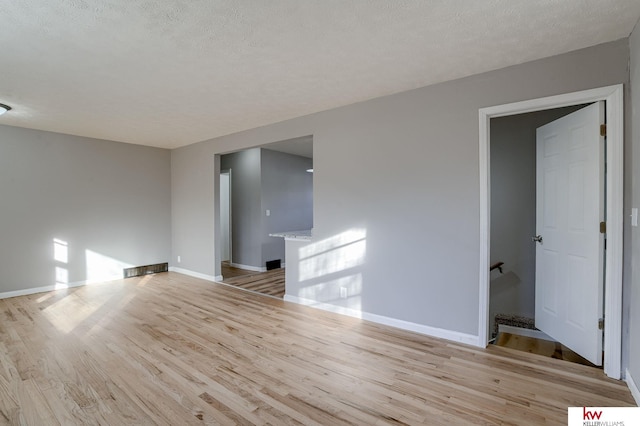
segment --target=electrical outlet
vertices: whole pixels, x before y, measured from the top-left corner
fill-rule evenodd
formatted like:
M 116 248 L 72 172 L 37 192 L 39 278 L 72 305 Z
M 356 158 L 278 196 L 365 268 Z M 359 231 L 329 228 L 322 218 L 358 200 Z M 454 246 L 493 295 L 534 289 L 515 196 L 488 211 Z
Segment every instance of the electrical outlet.
M 180 263 L 181 263 L 181 256 L 178 255 L 177 258 L 177 262 Z
M 343 299 L 348 297 L 348 291 L 347 287 L 340 287 L 340 297 L 343 298 Z
M 266 216 L 270 216 L 271 213 L 269 209 L 267 209 L 266 212 Z
M 635 227 L 639 226 L 638 225 L 638 208 L 632 208 L 631 211 L 631 225 Z

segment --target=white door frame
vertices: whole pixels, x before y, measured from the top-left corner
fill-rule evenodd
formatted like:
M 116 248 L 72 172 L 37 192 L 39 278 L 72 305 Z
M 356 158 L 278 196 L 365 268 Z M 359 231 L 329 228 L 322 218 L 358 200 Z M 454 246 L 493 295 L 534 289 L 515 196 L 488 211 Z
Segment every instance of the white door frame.
M 231 265 L 232 261 L 233 261 L 232 256 L 232 191 L 231 184 L 232 174 L 231 176 L 232 170 L 230 169 L 225 169 L 220 171 L 221 176 L 224 174 L 228 175 L 228 198 L 227 202 L 229 208 L 227 213 L 228 215 L 228 235 L 229 239 L 227 242 L 228 255 L 229 259 L 228 260 Z M 220 200 L 220 217 L 222 217 L 221 211 L 222 207 L 222 200 Z M 220 194 L 223 192 L 220 190 Z
M 623 233 L 623 145 L 624 135 L 623 114 L 623 84 L 611 86 L 484 108 L 479 109 L 479 153 L 480 209 L 479 316 L 478 345 L 485 348 L 488 341 L 490 279 L 489 275 L 490 251 L 490 119 L 500 117 L 606 100 L 607 144 L 607 180 L 606 184 L 607 236 L 605 287 L 604 371 L 607 376 L 617 379 L 621 378 L 622 296 Z

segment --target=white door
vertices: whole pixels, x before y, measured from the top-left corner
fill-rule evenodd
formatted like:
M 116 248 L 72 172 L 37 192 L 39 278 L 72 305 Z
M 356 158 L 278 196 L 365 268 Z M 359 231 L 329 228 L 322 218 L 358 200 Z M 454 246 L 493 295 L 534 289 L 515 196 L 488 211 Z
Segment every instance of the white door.
M 603 314 L 603 291 L 604 235 L 600 233 L 600 222 L 604 220 L 604 143 L 600 133 L 600 124 L 604 122 L 604 102 L 598 102 L 537 129 L 536 228 L 536 282 L 535 321 L 536 327 L 596 365 L 602 365 L 602 332 L 599 328 L 599 320 Z

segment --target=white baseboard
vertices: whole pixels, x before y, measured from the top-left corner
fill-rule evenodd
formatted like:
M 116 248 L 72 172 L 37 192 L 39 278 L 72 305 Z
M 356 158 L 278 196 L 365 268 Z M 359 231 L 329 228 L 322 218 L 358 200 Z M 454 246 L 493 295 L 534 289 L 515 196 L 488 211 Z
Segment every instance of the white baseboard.
M 480 346 L 478 336 L 458 332 L 419 324 L 375 314 L 360 311 L 335 305 L 324 303 L 289 295 L 285 295 L 283 300 L 290 302 L 317 308 L 323 310 L 382 324 L 430 336 L 476 346 Z
M 116 276 L 111 276 L 96 280 L 97 279 L 79 281 L 65 284 L 56 284 L 47 286 L 24 289 L 0 293 L 0 299 L 3 299 L 28 295 L 46 292 L 95 284 L 124 279 L 120 274 Z M 171 271 L 198 278 L 210 281 L 217 282 L 222 281 L 222 276 L 212 276 L 180 268 L 173 267 L 169 267 L 169 271 Z
M 503 324 L 499 324 L 498 327 L 499 333 L 503 332 L 512 334 L 526 337 L 530 337 L 550 341 L 555 341 L 554 339 L 547 335 L 543 332 L 539 330 L 511 326 Z
M 209 275 L 177 267 L 171 266 L 168 271 L 178 273 L 209 281 L 216 282 L 222 281 L 223 278 L 222 275 L 216 276 Z
M 234 263 L 230 263 L 230 266 L 241 269 L 257 272 L 264 272 L 266 271 L 266 267 L 259 267 Z
M 631 392 L 631 393 L 635 400 L 637 406 L 640 406 L 640 390 L 634 380 L 629 370 L 627 369 L 626 368 L 625 375 L 625 380 Z
M 18 290 L 5 292 L 0 293 L 0 299 L 3 299 L 41 293 L 52 291 L 89 285 L 123 279 L 122 275 L 106 277 L 104 279 L 96 280 L 86 280 L 63 284 L 59 283 L 52 285 Z

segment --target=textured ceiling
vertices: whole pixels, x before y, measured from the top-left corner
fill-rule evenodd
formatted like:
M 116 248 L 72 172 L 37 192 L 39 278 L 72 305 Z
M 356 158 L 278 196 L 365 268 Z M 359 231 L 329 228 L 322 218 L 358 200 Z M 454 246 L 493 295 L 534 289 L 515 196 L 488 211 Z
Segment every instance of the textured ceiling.
M 305 0 L 139 0 L 1 0 L 0 5 L 0 101 L 15 108 L 0 118 L 2 124 L 171 148 L 331 108 L 627 37 L 640 16 L 640 0 L 561 0 Z

